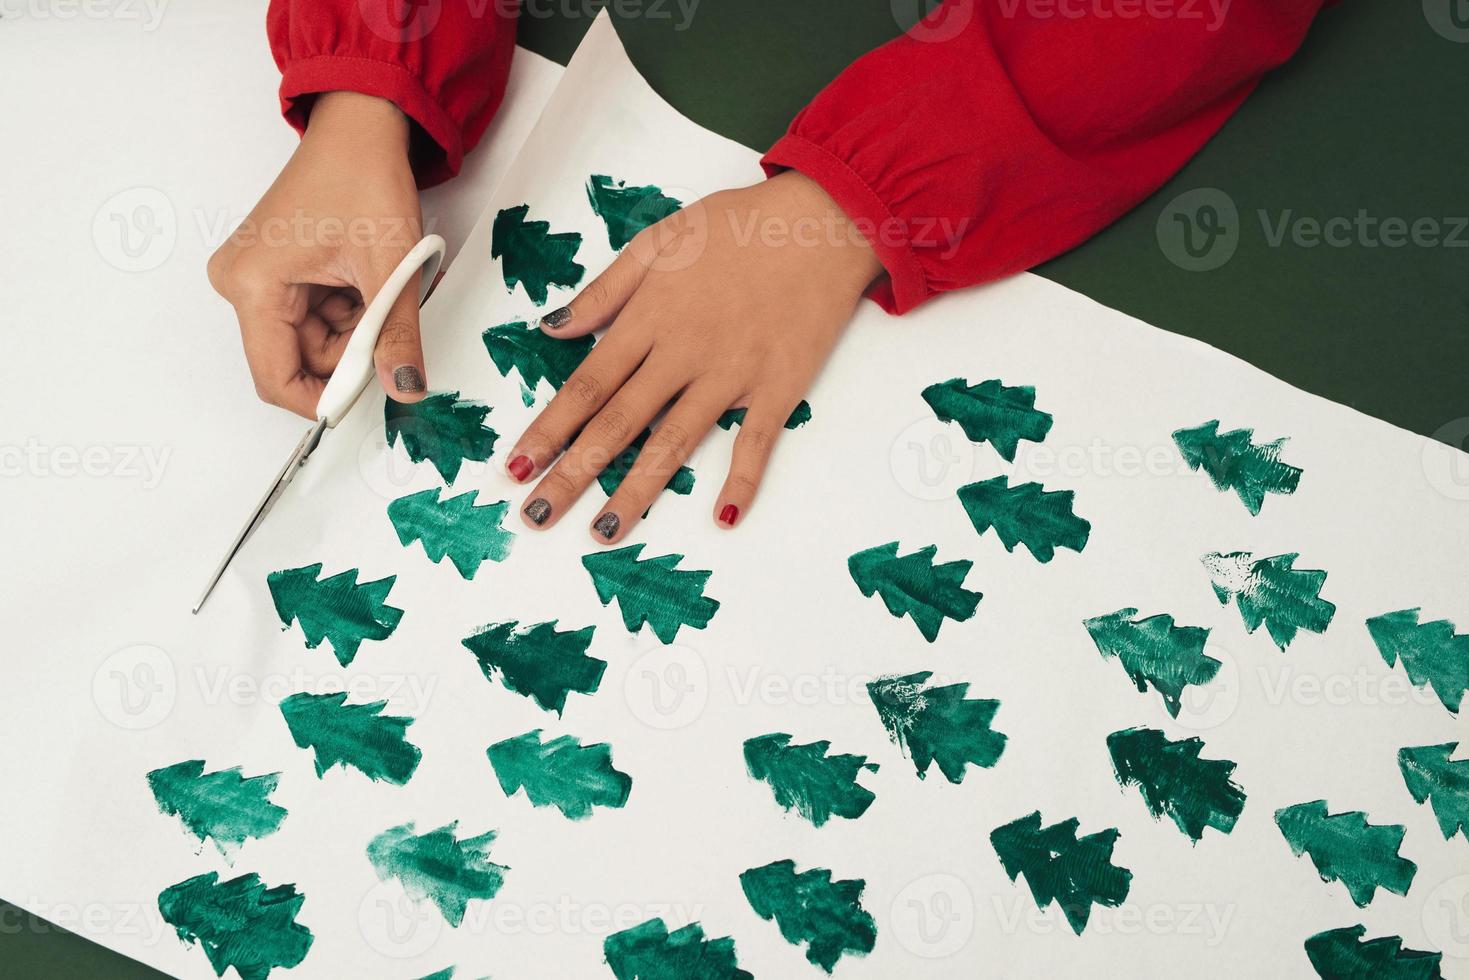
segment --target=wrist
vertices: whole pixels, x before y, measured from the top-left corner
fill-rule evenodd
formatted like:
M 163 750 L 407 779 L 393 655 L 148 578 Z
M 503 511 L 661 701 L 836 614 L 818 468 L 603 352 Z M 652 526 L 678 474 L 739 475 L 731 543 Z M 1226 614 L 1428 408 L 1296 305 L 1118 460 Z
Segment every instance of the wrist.
M 349 91 L 333 91 L 319 94 L 314 101 L 303 141 L 305 145 L 334 153 L 344 154 L 357 161 L 378 159 L 407 164 L 411 127 L 407 116 L 392 102 L 386 99 Z
M 864 289 L 886 272 L 868 240 L 852 220 L 819 183 L 796 170 L 788 170 L 767 179 L 766 184 L 787 200 L 787 212 L 797 221 L 814 222 L 825 230 L 821 238 L 826 258 L 843 276 L 860 285 Z

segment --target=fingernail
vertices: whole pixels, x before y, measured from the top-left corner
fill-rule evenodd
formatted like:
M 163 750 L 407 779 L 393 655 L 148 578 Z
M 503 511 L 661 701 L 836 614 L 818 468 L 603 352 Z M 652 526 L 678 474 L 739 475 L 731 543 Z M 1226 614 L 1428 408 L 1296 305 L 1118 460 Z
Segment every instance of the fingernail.
M 421 372 L 415 365 L 402 365 L 394 369 L 393 377 L 396 390 L 401 393 L 418 393 L 425 390 L 425 382 Z
M 602 514 L 593 524 L 593 529 L 607 540 L 611 540 L 620 527 L 620 519 L 618 515 L 609 511 Z
M 740 512 L 738 507 L 733 504 L 726 504 L 722 509 L 719 515 L 719 521 L 724 524 L 731 527 L 735 524 Z
M 523 482 L 529 477 L 534 468 L 532 460 L 527 455 L 520 455 L 511 460 L 508 466 L 508 471 L 517 482 Z
M 561 328 L 573 318 L 573 312 L 569 306 L 564 306 L 543 316 L 541 320 L 541 325 L 552 330 Z
M 543 525 L 551 514 L 552 508 L 550 502 L 544 498 L 539 497 L 530 501 L 525 507 L 523 512 L 532 523 L 538 526 Z

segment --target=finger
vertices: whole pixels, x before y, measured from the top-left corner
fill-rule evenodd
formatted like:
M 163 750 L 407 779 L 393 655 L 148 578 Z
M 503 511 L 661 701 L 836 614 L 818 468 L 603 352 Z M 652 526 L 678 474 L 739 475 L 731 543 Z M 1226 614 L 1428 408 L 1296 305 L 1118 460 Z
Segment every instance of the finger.
M 641 234 L 629 242 L 609 266 L 578 293 L 569 304 L 546 314 L 540 321 L 540 329 L 553 336 L 564 339 L 582 336 L 611 323 L 633 295 L 644 279 L 650 262 L 649 243 L 653 240 Z
M 390 310 L 379 335 L 374 353 L 374 360 L 379 381 L 385 392 L 396 401 L 408 403 L 419 401 L 424 397 L 427 388 L 420 334 L 419 307 L 419 274 L 415 274 L 405 286 Z
M 342 354 L 351 338 L 351 334 L 365 309 L 356 291 L 331 287 L 311 286 L 311 308 L 299 327 L 301 354 L 305 368 L 310 373 L 326 379 L 334 372 Z
M 314 312 L 333 330 L 339 332 L 348 330 L 355 326 L 364 309 L 359 297 L 355 291 L 348 292 L 340 289 L 331 289 L 313 307 Z
M 596 477 L 619 456 L 676 394 L 681 384 L 680 376 L 646 364 L 637 371 L 585 426 L 565 454 L 549 469 L 529 496 L 522 509 L 522 517 L 531 527 L 548 528 L 569 510 Z
M 313 418 L 325 382 L 305 369 L 301 356 L 296 326 L 292 319 L 284 316 L 280 305 L 265 303 L 237 308 L 244 350 L 257 394 L 262 400 L 308 418 Z
M 595 346 L 546 407 L 520 437 L 508 456 L 507 471 L 514 480 L 523 484 L 552 463 L 577 433 L 640 366 L 650 347 L 650 336 L 642 330 L 625 329 L 609 331 Z
M 604 545 L 621 540 L 649 509 L 731 401 L 732 395 L 727 389 L 695 385 L 681 396 L 639 452 L 635 463 L 604 509 L 593 522 L 589 530 L 594 540 Z
M 764 392 L 755 396 L 740 426 L 733 450 L 729 472 L 715 504 L 714 513 L 716 524 L 724 529 L 733 528 L 739 519 L 749 511 L 785 422 L 799 401 L 799 394 L 779 394 Z
M 321 378 L 329 378 L 335 369 L 352 335 L 350 327 L 344 331 L 335 330 L 329 321 L 315 312 L 307 314 L 298 331 L 300 350 L 304 368 L 307 372 Z

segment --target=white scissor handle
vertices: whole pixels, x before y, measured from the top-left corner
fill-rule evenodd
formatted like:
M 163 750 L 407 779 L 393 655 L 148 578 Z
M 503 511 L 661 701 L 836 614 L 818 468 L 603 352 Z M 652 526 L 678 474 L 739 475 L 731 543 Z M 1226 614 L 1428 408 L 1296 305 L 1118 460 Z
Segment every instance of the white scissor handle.
M 422 271 L 419 292 L 419 305 L 426 298 L 444 258 L 447 243 L 440 235 L 430 234 L 415 245 L 394 270 L 362 315 L 332 375 L 320 397 L 316 411 L 317 421 L 325 421 L 327 427 L 334 427 L 350 409 L 375 374 L 374 353 L 377 340 L 388 314 L 415 273 Z

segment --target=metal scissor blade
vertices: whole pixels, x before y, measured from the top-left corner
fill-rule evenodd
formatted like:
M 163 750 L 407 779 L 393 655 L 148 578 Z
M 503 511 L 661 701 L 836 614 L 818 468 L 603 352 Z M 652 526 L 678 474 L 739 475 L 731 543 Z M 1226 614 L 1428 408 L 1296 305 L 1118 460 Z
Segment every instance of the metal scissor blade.
M 192 608 L 194 614 L 198 613 L 222 577 L 228 566 L 249 537 L 258 526 L 317 446 L 327 426 L 327 420 L 323 418 L 316 421 L 302 438 L 273 483 L 257 505 L 250 517 L 234 539 L 226 554 L 213 573 L 207 585 Z

